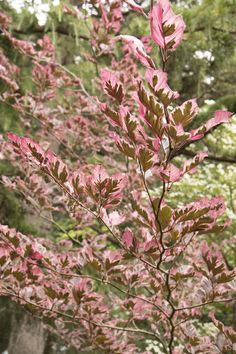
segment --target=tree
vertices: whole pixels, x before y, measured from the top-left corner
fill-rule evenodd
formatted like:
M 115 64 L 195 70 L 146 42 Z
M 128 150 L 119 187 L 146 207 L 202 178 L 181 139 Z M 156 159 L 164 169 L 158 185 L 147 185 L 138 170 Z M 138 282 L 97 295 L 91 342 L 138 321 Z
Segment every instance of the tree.
M 101 15 L 102 23 L 94 19 L 91 41 L 95 52 L 112 56 L 111 69 L 100 70 L 100 78 L 97 84 L 107 96 L 91 97 L 79 77 L 55 61 L 55 50 L 49 38 L 44 36 L 34 48 L 30 42 L 17 39 L 8 31 L 9 18 L 2 13 L 1 25 L 5 40 L 26 57 L 32 65 L 32 90 L 21 94 L 17 77 L 18 69 L 2 54 L 4 66 L 1 77 L 9 88 L 2 96 L 2 100 L 20 114 L 26 127 L 32 128 L 31 117 L 40 123 L 35 129 L 40 145 L 30 138 L 8 133 L 8 142 L 3 142 L 3 152 L 26 178 L 19 176 L 14 180 L 4 177 L 3 181 L 9 188 L 17 188 L 42 216 L 60 228 L 60 224 L 52 218 L 52 212 L 70 213 L 88 234 L 80 240 L 68 234 L 69 239 L 56 244 L 48 239 L 36 239 L 1 224 L 1 294 L 9 297 L 45 318 L 51 331 L 62 334 L 67 342 L 82 352 L 134 353 L 149 352 L 147 340 L 151 339 L 163 353 L 197 352 L 214 353 L 234 351 L 236 336 L 232 327 L 224 326 L 209 309 L 219 303 L 232 303 L 235 299 L 235 271 L 229 268 L 222 254 L 221 243 L 207 242 L 201 235 L 220 233 L 229 223 L 223 217 L 224 209 L 223 197 L 205 198 L 181 206 L 179 201 L 171 204 L 168 199 L 172 189 L 186 174 L 192 174 L 208 153 L 199 151 L 191 160 L 183 162 L 175 161 L 184 149 L 205 136 L 217 126 L 229 120 L 233 114 L 224 110 L 217 110 L 212 118 L 197 128 L 187 128 L 198 113 L 197 101 L 191 98 L 180 105 L 174 104 L 180 95 L 168 86 L 166 68 L 172 54 L 180 44 L 185 27 L 182 17 L 174 14 L 168 0 L 161 0 L 150 9 L 151 38 L 160 49 L 162 69 L 158 69 L 150 53 L 150 41 L 119 33 L 122 19 L 121 2 L 113 2 L 107 7 L 99 1 L 92 4 Z M 200 324 L 204 314 L 213 327 L 214 337 L 207 331 L 202 335 Z M 90 164 L 88 153 L 98 152 L 102 157 L 101 164 Z M 123 55 L 117 61 L 113 53 L 118 40 L 123 47 Z M 125 0 L 128 4 L 146 18 L 146 14 L 138 4 Z M 48 149 L 48 135 L 61 156 Z M 139 72 L 133 57 L 143 65 L 144 78 Z M 78 16 L 77 10 L 65 9 L 72 16 Z M 151 186 L 156 187 L 158 192 L 154 194 Z M 78 139 L 82 140 L 83 145 L 77 146 Z M 106 116 L 110 126 L 103 120 Z

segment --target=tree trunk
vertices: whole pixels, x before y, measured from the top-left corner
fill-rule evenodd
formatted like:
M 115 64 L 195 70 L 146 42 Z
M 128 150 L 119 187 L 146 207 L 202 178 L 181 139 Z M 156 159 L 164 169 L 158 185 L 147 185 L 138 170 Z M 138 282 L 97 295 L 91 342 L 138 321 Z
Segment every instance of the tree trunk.
M 12 328 L 9 343 L 8 350 L 8 354 L 43 354 L 45 349 L 46 341 L 46 336 L 44 331 L 42 322 L 38 319 L 27 313 L 25 313 L 17 320 L 16 316 L 12 316 Z

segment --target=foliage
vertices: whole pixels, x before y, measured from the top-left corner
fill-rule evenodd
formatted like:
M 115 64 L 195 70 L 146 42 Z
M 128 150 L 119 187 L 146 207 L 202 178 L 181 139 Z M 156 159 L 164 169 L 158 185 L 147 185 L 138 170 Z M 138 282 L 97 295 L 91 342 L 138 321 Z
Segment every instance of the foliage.
M 90 93 L 77 75 L 57 61 L 55 47 L 48 36 L 39 39 L 35 46 L 29 41 L 18 39 L 9 30 L 10 18 L 1 12 L 0 21 L 4 39 L 24 60 L 31 69 L 31 79 L 26 90 L 19 68 L 6 53 L 2 52 L 0 58 L 0 77 L 6 86 L 1 95 L 1 101 L 16 112 L 27 135 L 35 135 L 33 139 L 8 132 L 6 141 L 2 141 L 2 153 L 20 173 L 15 177 L 2 176 L 5 187 L 18 191 L 38 214 L 55 226 L 68 237 L 55 244 L 51 237 L 33 238 L 5 225 L 0 225 L 1 294 L 18 302 L 29 310 L 45 318 L 51 332 L 64 336 L 66 342 L 82 352 L 133 353 L 151 353 L 150 340 L 164 353 L 200 352 L 205 353 L 227 353 L 236 349 L 236 332 L 219 321 L 214 311 L 218 303 L 232 304 L 235 299 L 235 270 L 227 263 L 223 250 L 235 239 L 217 240 L 210 236 L 221 233 L 230 224 L 226 217 L 223 196 L 204 197 L 186 201 L 170 198 L 181 183 L 192 183 L 193 179 L 189 178 L 208 155 L 206 151 L 197 152 L 189 161 L 179 158 L 183 151 L 205 137 L 215 128 L 231 119 L 232 113 L 226 110 L 216 110 L 210 119 L 201 121 L 197 126 L 192 123 L 199 111 L 196 99 L 188 99 L 181 104 L 181 95 L 169 87 L 167 72 L 174 51 L 182 42 L 185 25 L 182 17 L 175 15 L 168 0 L 161 0 L 151 8 L 149 17 L 141 7 L 132 1 L 124 1 L 149 23 L 152 36 L 141 38 L 119 32 L 123 21 L 122 1 L 115 1 L 104 4 L 100 0 L 91 2 L 92 7 L 100 17 L 91 16 L 87 22 L 86 40 L 91 43 L 92 53 L 84 55 L 93 64 L 94 72 L 100 71 L 96 58 L 105 56 L 109 68 L 102 68 Z M 78 225 L 74 234 L 69 233 L 54 216 L 57 212 L 61 216 L 69 215 Z M 87 18 L 90 11 L 64 6 L 64 15 L 77 20 Z M 151 38 L 159 46 L 161 69 L 154 63 Z M 212 333 L 202 332 L 201 323 L 203 316 L 213 329 Z M 138 70 L 137 62 L 141 62 L 142 70 Z M 203 235 L 210 235 L 207 243 Z

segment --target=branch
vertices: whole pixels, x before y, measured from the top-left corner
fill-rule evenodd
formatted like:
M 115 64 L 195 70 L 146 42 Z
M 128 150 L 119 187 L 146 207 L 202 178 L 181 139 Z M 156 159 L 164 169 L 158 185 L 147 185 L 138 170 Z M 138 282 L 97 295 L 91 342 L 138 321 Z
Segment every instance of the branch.
M 112 287 L 122 293 L 126 295 L 140 300 L 151 305 L 157 309 L 159 311 L 167 318 L 168 318 L 168 316 L 164 310 L 162 308 L 146 298 L 143 297 L 135 294 L 129 291 L 124 290 L 115 284 L 107 280 L 86 274 L 81 274 L 71 273 L 69 268 L 69 272 L 63 272 L 60 270 L 55 269 L 46 265 L 43 262 L 42 267 L 43 268 L 62 277 L 77 278 L 83 278 L 90 279 L 96 281 L 105 285 L 108 285 Z M 38 266 L 39 267 L 41 266 L 36 262 L 25 257 L 17 253 L 17 254 L 21 259 L 29 264 Z M 17 252 L 16 251 L 9 242 L 5 238 L 0 235 L 0 239 L 4 242 L 15 252 Z
M 236 297 L 232 298 L 226 299 L 213 300 L 203 303 L 190 306 L 188 306 L 180 308 L 176 308 L 175 311 L 180 311 L 189 310 L 197 308 L 203 307 L 207 305 L 213 304 L 213 305 L 217 303 L 224 303 L 231 302 L 236 300 Z
M 236 35 L 236 31 L 234 30 L 229 30 L 212 26 L 211 29 L 217 32 L 227 33 L 232 35 Z M 207 27 L 198 27 L 192 30 L 186 29 L 185 28 L 185 33 L 192 33 L 204 31 L 209 28 Z
M 24 31 L 21 29 L 15 29 L 11 32 L 15 35 L 16 34 L 27 36 L 34 34 L 44 34 L 51 33 L 55 32 L 60 35 L 68 36 L 73 38 L 77 38 L 88 41 L 90 38 L 84 35 L 77 35 L 77 37 L 74 33 L 70 33 L 67 29 L 59 27 L 55 29 L 51 29 L 51 28 L 46 29 L 43 27 L 39 27 L 35 28 L 29 28 L 28 31 Z
M 150 202 L 151 208 L 152 208 L 155 219 L 159 227 L 161 233 L 163 233 L 160 222 L 158 217 L 158 213 L 156 213 L 155 208 L 155 206 L 151 196 L 150 193 L 148 186 L 146 181 L 145 174 L 142 167 L 139 159 L 137 159 L 140 170 L 145 190 L 148 196 L 148 198 Z M 158 247 L 159 249 L 159 244 L 156 233 L 154 233 L 154 236 Z M 162 250 L 164 248 L 161 241 Z M 162 238 L 161 239 L 162 241 Z M 161 253 L 161 250 L 160 251 Z
M 236 157 L 234 158 L 235 157 L 220 156 L 208 155 L 205 159 L 216 162 L 230 163 L 235 164 L 236 162 Z M 184 150 L 180 153 L 183 155 L 191 157 L 193 157 L 197 154 L 195 152 L 188 150 Z
M 57 315 L 70 319 L 73 324 L 76 322 L 81 324 L 81 321 L 84 321 L 88 323 L 92 324 L 96 327 L 112 329 L 112 330 L 116 330 L 124 332 L 130 332 L 136 334 L 141 334 L 148 335 L 155 338 L 157 340 L 162 344 L 165 351 L 166 352 L 165 346 L 164 345 L 161 339 L 153 332 L 148 331 L 137 328 L 122 327 L 107 325 L 109 324 L 99 323 L 84 317 L 83 316 L 77 317 L 74 316 L 64 312 L 58 311 L 52 308 L 50 309 L 46 308 L 43 306 L 22 298 L 19 294 L 11 293 L 10 292 L 5 290 L 6 291 L 5 295 L 3 292 L 3 295 L 7 296 L 11 296 L 23 301 L 27 304 L 29 304 L 43 311 L 56 314 Z

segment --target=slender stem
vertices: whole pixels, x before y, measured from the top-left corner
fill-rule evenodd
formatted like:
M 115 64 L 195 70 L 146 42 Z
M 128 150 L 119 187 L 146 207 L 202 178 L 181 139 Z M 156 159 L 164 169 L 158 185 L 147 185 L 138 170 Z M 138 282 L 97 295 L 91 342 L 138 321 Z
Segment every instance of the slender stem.
M 147 261 L 140 256 L 135 253 L 124 246 L 120 239 L 113 231 L 109 225 L 98 215 L 93 211 L 85 206 L 63 185 L 52 175 L 48 172 L 46 173 L 54 180 L 56 184 L 58 184 L 63 191 L 79 206 L 86 211 L 91 214 L 99 221 L 104 225 L 113 237 L 114 237 L 121 247 L 123 249 L 127 252 L 129 253 L 137 259 L 139 260 L 150 267 L 155 269 L 155 265 Z
M 50 267 L 43 264 L 42 268 L 44 268 L 63 277 L 82 278 L 90 279 L 110 286 L 114 288 L 120 292 L 126 295 L 131 297 L 136 298 L 155 307 L 158 310 L 167 318 L 168 316 L 164 310 L 162 308 L 151 301 L 145 298 L 128 291 L 122 289 L 115 284 L 107 280 L 85 274 L 78 274 L 69 272 L 63 272 Z M 40 267 L 38 263 L 19 254 L 17 254 L 19 257 L 28 263 Z M 4 238 L 0 236 L 0 240 L 1 239 L 6 243 L 7 243 L 10 248 L 16 252 L 15 250 L 9 242 Z
M 116 330 L 124 332 L 131 332 L 131 333 L 148 335 L 152 337 L 153 337 L 161 343 L 166 352 L 165 346 L 164 345 L 161 339 L 153 332 L 152 332 L 145 330 L 134 328 L 124 327 L 114 326 L 102 323 L 97 322 L 82 316 L 77 317 L 77 316 L 72 315 L 53 309 L 55 308 L 48 309 L 41 305 L 25 299 L 23 298 L 18 294 L 10 293 L 7 289 L 5 294 L 3 293 L 4 296 L 11 296 L 23 301 L 28 304 L 29 304 L 46 312 L 53 313 L 58 315 L 62 317 L 68 318 L 72 320 L 72 323 L 80 323 L 81 325 L 81 321 L 84 321 L 91 324 L 95 326 L 95 327 L 106 328 L 113 330 Z
M 58 143 L 62 145 L 67 151 L 70 155 L 70 156 L 76 158 L 74 157 L 79 158 L 79 156 L 71 147 L 66 144 L 52 131 L 51 127 L 44 122 L 35 115 L 33 113 L 29 113 L 26 111 L 24 111 L 24 115 L 34 119 L 38 121 L 46 130 L 52 137 L 56 139 Z M 16 109 L 14 105 L 0 99 L 1 102 L 13 108 L 14 109 Z
M 96 61 L 97 56 L 95 50 L 94 50 L 92 42 L 90 40 L 91 44 L 91 49 L 93 54 L 94 62 L 95 67 L 97 76 L 99 76 L 99 69 L 97 59 Z M 89 32 L 90 36 L 91 39 L 91 30 L 88 25 L 87 20 L 86 16 L 85 18 L 84 16 L 84 23 Z
M 47 216 L 42 214 L 41 208 L 39 206 L 33 199 L 28 197 L 24 192 L 18 189 L 19 193 L 21 193 L 27 201 L 29 201 L 34 208 L 38 211 L 40 217 L 43 219 L 48 221 L 57 227 L 57 229 L 66 234 L 68 238 L 72 241 L 72 243 L 76 244 L 79 246 L 81 246 L 81 242 L 70 236 L 70 235 L 67 231 L 67 230 L 63 228 L 60 224 L 55 221 L 52 216 L 50 217 Z
M 47 59 L 40 58 L 40 61 L 43 62 L 48 63 L 46 64 L 51 64 L 55 65 L 64 71 L 76 80 L 78 80 L 78 76 L 70 70 L 61 64 L 55 61 L 45 60 Z M 79 84 L 83 92 L 86 96 L 90 98 L 90 94 L 87 91 L 83 85 L 83 84 L 80 79 Z M 34 59 L 33 56 L 32 59 Z
M 207 305 L 219 303 L 224 303 L 231 302 L 236 300 L 236 297 L 232 297 L 234 298 L 224 299 L 214 300 L 214 299 L 210 301 L 199 304 L 194 305 L 190 306 L 188 306 L 180 308 L 176 308 L 175 311 L 180 311 L 189 310 L 202 307 Z
M 169 317 L 169 321 L 171 329 L 170 334 L 169 345 L 168 343 L 169 353 L 171 354 L 172 352 L 172 348 L 174 340 L 175 328 L 174 322 L 173 321 L 173 317 L 176 311 L 176 309 L 172 302 L 171 297 L 171 288 L 169 282 L 170 275 L 170 271 L 169 271 L 166 276 L 166 280 L 165 284 L 167 288 L 167 300 L 168 302 L 171 307 L 171 313 Z
M 140 161 L 138 160 L 141 173 L 145 189 L 148 195 L 153 211 L 156 220 L 159 226 L 160 232 L 160 243 L 162 248 L 160 254 L 159 260 L 156 267 L 158 269 L 165 275 L 165 285 L 167 289 L 167 297 L 166 299 L 169 304 L 171 308 L 171 313 L 167 317 L 168 320 L 171 328 L 170 333 L 170 337 L 168 345 L 169 351 L 170 354 L 172 353 L 172 348 L 174 340 L 175 326 L 173 321 L 173 317 L 176 311 L 176 310 L 171 300 L 171 289 L 169 284 L 170 272 L 169 270 L 166 274 L 166 272 L 160 268 L 161 262 L 162 264 L 162 259 L 165 252 L 165 246 L 163 240 L 163 235 L 164 235 L 159 217 L 161 209 L 161 205 L 165 195 L 166 189 L 166 185 L 164 181 L 163 182 L 163 187 L 161 196 L 158 203 L 157 212 L 156 210 L 149 191 L 146 181 L 144 172 L 141 165 Z
M 145 174 L 143 170 L 139 159 L 138 158 L 138 162 L 142 178 L 142 179 L 144 186 L 145 190 L 147 194 L 152 208 L 155 219 L 161 230 L 160 226 L 161 226 L 159 222 L 158 218 L 156 214 L 155 207 L 154 203 L 150 194 L 150 192 L 146 181 Z M 156 233 L 154 233 L 154 237 L 155 237 L 158 248 L 159 248 L 159 241 L 158 241 Z
M 165 252 L 165 246 L 163 240 L 164 233 L 163 232 L 160 221 L 159 220 L 159 216 L 161 208 L 161 205 L 163 201 L 165 195 L 166 189 L 166 185 L 164 181 L 163 182 L 162 189 L 162 193 L 160 198 L 159 201 L 157 209 L 157 217 L 160 229 L 160 243 L 162 247 L 162 248 L 158 262 L 156 267 L 159 269 L 162 262 L 162 259 Z

